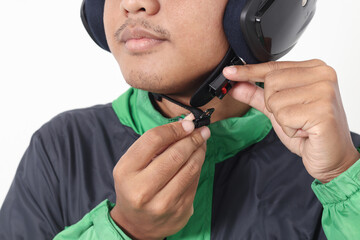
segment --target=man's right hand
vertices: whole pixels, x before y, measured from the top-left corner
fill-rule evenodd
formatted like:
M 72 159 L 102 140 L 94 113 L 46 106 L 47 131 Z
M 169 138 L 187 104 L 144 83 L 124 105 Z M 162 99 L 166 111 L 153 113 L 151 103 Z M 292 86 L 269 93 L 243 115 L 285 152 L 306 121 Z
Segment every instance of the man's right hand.
M 162 239 L 176 233 L 184 227 L 193 213 L 193 203 L 206 151 L 206 141 L 210 136 L 210 130 L 206 127 L 194 130 L 194 125 L 192 121 L 185 120 L 178 122 L 172 123 L 149 130 L 136 141 L 121 158 L 115 167 L 113 173 L 117 198 L 115 207 L 111 211 L 111 217 L 128 236 L 137 239 Z

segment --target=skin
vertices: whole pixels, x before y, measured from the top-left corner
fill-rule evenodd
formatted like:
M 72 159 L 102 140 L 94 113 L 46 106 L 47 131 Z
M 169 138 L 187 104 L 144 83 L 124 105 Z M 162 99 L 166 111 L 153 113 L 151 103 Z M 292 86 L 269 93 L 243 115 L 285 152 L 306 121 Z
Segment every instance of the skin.
M 202 82 L 193 80 L 205 77 L 221 60 L 229 47 L 222 29 L 222 18 L 227 0 L 201 0 L 197 1 L 185 0 L 180 3 L 175 1 L 153 0 L 106 0 L 104 22 L 107 39 L 110 49 L 118 63 L 125 80 L 134 87 L 151 91 L 172 94 L 190 95 L 194 87 Z M 119 43 L 114 34 L 125 22 L 136 23 L 139 28 L 149 24 L 150 32 L 155 32 L 156 28 L 166 33 L 167 41 L 160 46 L 142 54 L 132 54 L 127 51 L 123 43 Z M 147 24 L 142 24 L 140 20 L 145 20 Z M 211 41 L 203 41 L 211 36 Z M 209 49 L 217 49 L 217 51 L 209 51 Z
M 232 67 L 224 69 L 224 75 L 231 80 L 238 82 L 230 93 L 237 100 L 248 104 L 264 113 L 271 121 L 274 129 L 283 144 L 291 151 L 301 157 L 305 167 L 310 175 L 324 183 L 329 182 L 352 166 L 360 157 L 359 153 L 353 145 L 341 99 L 335 70 L 320 60 L 312 60 L 300 62 L 271 62 L 262 64 Z M 251 82 L 265 82 L 264 90 Z
M 153 92 L 166 94 L 183 103 L 189 104 L 190 98 L 196 89 L 221 60 L 225 54 L 229 46 L 223 31 L 222 19 L 227 0 L 185 0 L 181 2 L 162 0 L 106 0 L 104 15 L 105 32 L 110 49 L 119 65 L 125 79 L 131 86 Z M 325 183 L 330 181 L 350 167 L 360 156 L 352 143 L 338 88 L 336 72 L 320 60 L 299 62 L 273 62 L 262 64 L 235 67 L 233 73 L 223 70 L 228 79 L 238 82 L 232 90 L 222 101 L 215 99 L 202 109 L 213 107 L 217 108 L 212 118 L 212 122 L 231 117 L 242 116 L 251 107 L 257 108 L 269 117 L 278 136 L 287 148 L 301 157 L 309 174 Z M 194 130 L 191 118 L 183 121 L 162 126 L 149 130 L 134 143 L 118 162 L 113 172 L 117 197 L 116 204 L 111 213 L 111 217 L 125 233 L 134 239 L 162 239 L 179 231 L 188 221 L 194 210 L 192 206 L 206 150 L 206 141 L 211 134 L 207 127 Z M 123 30 L 135 27 L 140 27 L 167 39 L 159 45 L 141 53 L 128 52 L 124 42 L 119 41 Z M 170 102 L 165 100 L 157 103 L 164 116 L 171 118 L 188 112 Z M 265 90 L 255 86 L 252 82 L 265 82 Z
M 173 1 L 145 0 L 105 0 L 104 19 L 105 31 L 109 47 L 116 60 L 127 83 L 134 87 L 152 92 L 165 94 L 185 104 L 190 105 L 190 97 L 215 67 L 219 64 L 229 47 L 222 26 L 222 20 L 227 0 L 205 0 L 195 1 L 187 0 L 180 3 Z M 157 35 L 166 38 L 165 42 L 152 50 L 139 54 L 134 54 L 126 50 L 124 43 L 119 42 L 121 34 L 116 34 L 120 28 L 130 28 L 134 26 L 143 28 Z M 230 97 L 226 97 L 221 101 L 217 99 L 201 108 L 205 110 L 211 107 L 217 107 L 217 111 L 212 116 L 212 121 L 218 121 L 222 119 L 243 115 L 250 107 Z M 158 104 L 164 116 L 170 117 L 187 113 L 184 109 L 165 100 Z M 230 105 L 235 107 L 231 109 L 224 107 Z
M 155 128 L 148 131 L 132 145 L 114 168 L 115 187 L 117 196 L 116 205 L 111 212 L 111 216 L 127 235 L 134 239 L 162 239 L 177 232 L 185 226 L 194 211 L 193 203 L 200 175 L 201 167 L 205 159 L 206 141 L 210 136 L 210 130 L 205 127 L 194 131 L 194 125 L 192 121 L 184 120 L 183 121 L 169 124 L 162 127 Z M 140 158 L 138 152 L 142 153 Z

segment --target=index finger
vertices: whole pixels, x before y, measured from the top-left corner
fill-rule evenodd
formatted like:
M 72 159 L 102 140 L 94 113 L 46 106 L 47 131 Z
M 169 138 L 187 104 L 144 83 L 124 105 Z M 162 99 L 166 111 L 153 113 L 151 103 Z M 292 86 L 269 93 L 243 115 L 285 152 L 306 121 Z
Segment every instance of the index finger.
M 315 59 L 314 60 L 302 61 L 298 62 L 294 61 L 274 62 L 275 61 L 265 63 L 255 64 L 240 65 L 232 66 L 224 68 L 223 73 L 226 78 L 232 81 L 239 81 L 260 82 L 264 82 L 266 75 L 273 71 L 290 68 L 309 67 L 313 67 L 317 66 L 326 65 L 323 61 Z
M 190 134 L 195 129 L 193 121 L 184 120 L 180 122 L 175 122 L 154 128 L 149 130 L 142 135 L 128 150 L 124 155 L 121 160 L 121 166 L 130 171 L 136 171 L 144 169 L 152 160 L 156 156 L 166 149 L 170 145 L 180 140 Z

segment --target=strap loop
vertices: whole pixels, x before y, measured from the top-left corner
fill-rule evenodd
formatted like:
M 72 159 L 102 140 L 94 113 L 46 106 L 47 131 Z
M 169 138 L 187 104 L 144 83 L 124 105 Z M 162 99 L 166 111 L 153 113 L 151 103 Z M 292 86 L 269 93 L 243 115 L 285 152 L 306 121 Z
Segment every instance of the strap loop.
M 215 110 L 214 108 L 207 109 L 206 111 L 202 111 L 201 109 L 183 104 L 165 95 L 161 94 L 151 93 L 151 94 L 157 101 L 161 101 L 163 97 L 164 98 L 177 105 L 188 110 L 189 111 L 194 115 L 195 119 L 193 120 L 195 127 L 195 128 L 199 128 L 203 126 L 208 126 L 210 123 L 211 116 L 212 114 Z

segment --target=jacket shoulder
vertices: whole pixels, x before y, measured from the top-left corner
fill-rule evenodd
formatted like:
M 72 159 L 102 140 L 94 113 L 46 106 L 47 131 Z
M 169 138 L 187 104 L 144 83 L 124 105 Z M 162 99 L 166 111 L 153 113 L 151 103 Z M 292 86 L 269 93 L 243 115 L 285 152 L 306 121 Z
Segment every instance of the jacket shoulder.
M 351 131 L 351 136 L 354 144 L 356 148 L 359 148 L 360 146 L 360 135 L 356 133 L 352 132 Z

